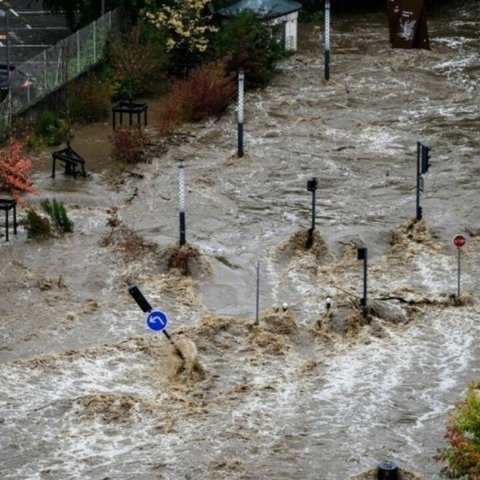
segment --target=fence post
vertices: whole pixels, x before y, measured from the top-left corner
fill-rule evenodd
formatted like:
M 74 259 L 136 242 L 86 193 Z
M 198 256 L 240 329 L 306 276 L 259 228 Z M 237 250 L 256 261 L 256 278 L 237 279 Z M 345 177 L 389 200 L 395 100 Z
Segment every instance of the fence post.
M 97 58 L 96 49 L 96 21 L 94 21 L 93 24 L 93 62 L 96 63 L 96 56 Z
M 77 74 L 79 74 L 81 69 L 80 67 L 81 67 L 80 45 L 80 34 L 79 36 L 80 30 L 77 30 L 76 34 L 77 46 Z
M 48 91 L 47 86 L 47 54 L 45 49 L 43 52 L 43 62 L 44 70 L 43 74 L 44 78 L 44 91 Z

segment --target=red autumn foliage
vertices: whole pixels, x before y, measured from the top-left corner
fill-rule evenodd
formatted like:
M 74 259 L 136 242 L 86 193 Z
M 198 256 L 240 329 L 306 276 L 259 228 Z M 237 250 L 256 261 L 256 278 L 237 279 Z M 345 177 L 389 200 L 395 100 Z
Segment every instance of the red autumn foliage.
M 0 150 L 0 190 L 7 190 L 15 200 L 21 205 L 25 205 L 25 201 L 20 198 L 21 193 L 36 193 L 36 189 L 32 184 L 29 179 L 30 172 L 33 165 L 33 160 L 25 156 L 22 151 L 24 145 L 17 139 L 13 137 L 9 140 L 8 145 Z
M 159 108 L 155 113 L 157 129 L 162 133 L 170 133 L 183 122 L 198 121 L 211 115 L 218 115 L 224 111 L 234 98 L 236 87 L 234 76 L 226 73 L 227 57 L 223 60 L 215 63 L 207 63 L 196 69 L 191 71 L 186 80 L 175 80 L 172 84 L 171 91 L 163 100 Z
M 118 127 L 110 137 L 112 147 L 111 156 L 117 161 L 129 164 L 137 163 L 144 160 L 145 154 L 145 147 L 148 143 L 148 138 L 142 129 L 138 127 Z

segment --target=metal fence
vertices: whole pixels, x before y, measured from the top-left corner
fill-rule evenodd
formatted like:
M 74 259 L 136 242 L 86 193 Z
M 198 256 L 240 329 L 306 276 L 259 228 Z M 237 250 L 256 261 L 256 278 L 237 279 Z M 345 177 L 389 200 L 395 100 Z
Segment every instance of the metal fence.
M 21 113 L 40 100 L 91 68 L 103 58 L 106 44 L 110 31 L 119 29 L 123 17 L 120 9 L 111 11 L 85 27 L 34 57 L 16 67 L 10 74 L 10 85 L 9 94 L 0 104 L 0 117 L 3 121 L 4 126 L 10 125 L 12 116 Z

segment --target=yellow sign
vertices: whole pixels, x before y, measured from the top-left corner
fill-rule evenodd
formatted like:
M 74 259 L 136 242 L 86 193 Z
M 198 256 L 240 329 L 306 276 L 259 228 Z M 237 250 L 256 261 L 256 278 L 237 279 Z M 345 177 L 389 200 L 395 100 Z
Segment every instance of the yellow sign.
M 0 34 L 0 40 L 6 40 L 7 38 L 8 37 L 4 34 Z

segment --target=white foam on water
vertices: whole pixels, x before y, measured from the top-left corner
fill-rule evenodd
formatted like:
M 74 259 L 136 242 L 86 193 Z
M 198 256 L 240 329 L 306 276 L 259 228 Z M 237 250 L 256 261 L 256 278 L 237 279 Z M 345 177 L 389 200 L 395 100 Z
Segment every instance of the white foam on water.
M 368 451 L 368 438 L 376 438 L 377 446 L 393 444 L 398 435 L 406 439 L 406 445 L 425 458 L 429 450 L 434 456 L 436 446 L 439 442 L 432 433 L 437 432 L 452 404 L 452 392 L 460 393 L 465 386 L 466 378 L 474 378 L 475 372 L 469 369 L 475 361 L 471 352 L 480 329 L 475 319 L 476 313 L 468 310 L 451 308 L 446 310 L 433 309 L 431 313 L 426 312 L 424 320 L 400 334 L 392 332 L 388 338 L 372 340 L 371 344 L 353 346 L 350 350 L 331 359 L 325 373 L 326 386 L 312 395 L 318 403 L 315 414 L 310 416 L 311 421 L 318 423 L 320 429 L 327 427 L 338 436 L 345 449 L 358 449 Z M 354 432 L 345 439 L 344 425 L 352 426 Z M 426 436 L 430 442 L 427 448 L 423 443 Z M 372 462 L 379 459 L 371 458 Z
M 111 394 L 121 396 L 128 395 L 155 399 L 155 391 L 143 378 L 138 356 L 130 353 L 126 354 L 107 348 L 103 354 L 73 354 L 72 358 L 58 357 L 48 357 L 34 366 L 35 359 L 5 364 L 1 366 L 3 382 L 0 386 L 1 410 L 5 420 L 3 426 L 11 432 L 10 441 L 19 446 L 23 460 L 2 474 L 2 478 L 36 478 L 43 467 L 53 471 L 62 471 L 56 478 L 82 478 L 82 460 L 98 456 L 103 463 L 119 459 L 134 446 L 135 440 L 127 440 L 136 432 L 146 442 L 144 430 L 133 427 L 140 417 L 131 416 L 132 427 L 123 427 L 109 433 L 106 424 L 96 419 L 92 422 L 82 420 L 75 405 L 76 400 L 92 395 Z M 30 447 L 36 452 L 29 458 Z M 131 429 L 130 435 L 126 434 Z

